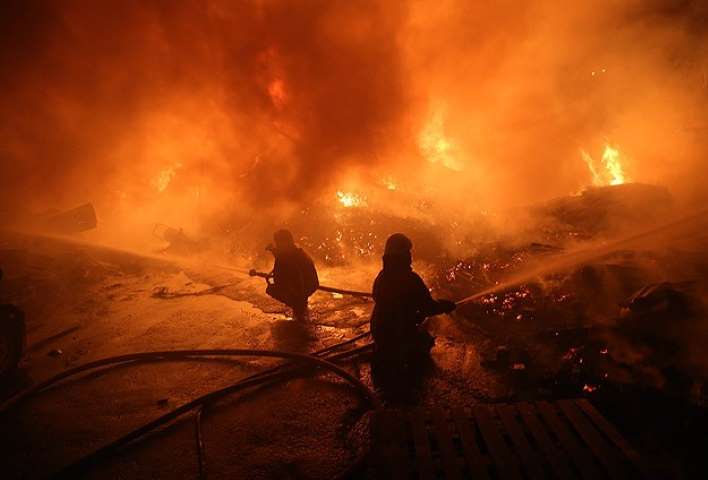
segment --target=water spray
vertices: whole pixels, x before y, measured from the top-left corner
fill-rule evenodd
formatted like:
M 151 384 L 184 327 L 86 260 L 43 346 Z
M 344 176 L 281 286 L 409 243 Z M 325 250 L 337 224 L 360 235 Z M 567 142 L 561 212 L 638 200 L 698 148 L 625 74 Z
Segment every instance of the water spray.
M 457 301 L 457 306 L 472 302 L 487 295 L 508 289 L 519 285 L 535 278 L 555 272 L 561 271 L 585 262 L 605 256 L 622 248 L 636 245 L 639 241 L 668 234 L 674 239 L 687 227 L 702 231 L 700 222 L 705 222 L 708 209 L 706 209 L 671 222 L 663 224 L 630 236 L 606 243 L 585 248 L 563 254 L 550 259 L 541 265 L 535 266 L 524 272 L 514 275 L 510 278 L 498 284 Z

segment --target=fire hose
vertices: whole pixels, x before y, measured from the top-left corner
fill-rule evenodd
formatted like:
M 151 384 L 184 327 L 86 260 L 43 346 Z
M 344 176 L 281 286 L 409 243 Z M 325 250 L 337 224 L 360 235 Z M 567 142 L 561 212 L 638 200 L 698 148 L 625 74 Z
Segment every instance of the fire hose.
M 129 354 L 106 358 L 72 368 L 40 383 L 0 405 L 0 413 L 4 412 L 16 405 L 66 379 L 84 372 L 107 366 L 142 362 L 187 359 L 218 356 L 247 356 L 284 358 L 292 361 L 251 375 L 229 386 L 208 393 L 190 401 L 146 424 L 134 430 L 63 468 L 56 475 L 63 478 L 72 478 L 84 471 L 90 466 L 106 458 L 126 445 L 192 410 L 197 410 L 195 417 L 196 426 L 195 430 L 200 478 L 205 477 L 204 445 L 201 428 L 201 420 L 204 407 L 227 395 L 252 387 L 289 378 L 302 372 L 302 363 L 327 370 L 339 376 L 354 386 L 355 390 L 377 410 L 382 408 L 382 404 L 375 395 L 364 383 L 333 363 L 334 362 L 371 349 L 370 344 L 323 358 L 335 350 L 369 336 L 369 331 L 350 339 L 315 352 L 311 355 L 269 350 L 237 349 L 221 349 L 158 351 Z M 318 290 L 345 295 L 371 298 L 371 293 L 342 289 L 320 285 Z M 262 277 L 268 279 L 271 275 L 251 270 L 248 275 Z M 359 458 L 355 464 L 355 468 L 359 466 L 363 459 Z M 350 467 L 347 472 L 354 471 Z
M 318 285 L 317 290 L 344 295 L 366 298 L 373 298 L 373 294 L 369 292 L 355 291 L 322 285 Z M 455 303 L 456 306 L 462 305 L 478 298 L 488 293 L 490 293 L 485 291 L 486 292 L 481 292 L 457 301 Z M 248 273 L 250 277 L 258 277 L 263 278 L 267 281 L 273 276 L 268 273 L 256 271 L 255 269 L 251 269 Z
M 56 476 L 67 478 L 72 478 L 93 464 L 108 457 L 122 447 L 191 410 L 198 408 L 197 421 L 197 442 L 199 457 L 200 475 L 204 474 L 203 446 L 200 423 L 202 408 L 222 397 L 250 387 L 261 385 L 269 381 L 273 382 L 302 373 L 302 362 L 311 367 L 323 368 L 341 377 L 355 387 L 356 391 L 376 409 L 382 408 L 381 403 L 372 391 L 361 381 L 333 363 L 367 350 L 372 346 L 370 344 L 323 358 L 319 358 L 367 336 L 367 332 L 341 343 L 336 344 L 308 355 L 268 350 L 231 349 L 163 351 L 130 354 L 107 358 L 85 364 L 63 372 L 39 384 L 0 406 L 1 413 L 34 395 L 65 379 L 83 372 L 105 366 L 150 361 L 159 361 L 212 356 L 250 356 L 283 358 L 296 361 L 283 364 L 247 377 L 229 386 L 216 390 L 190 401 L 95 451 L 62 469 Z
M 324 285 L 319 285 L 316 290 L 332 293 L 337 293 L 337 294 L 353 296 L 357 297 L 372 298 L 372 294 L 370 292 L 366 292 L 343 289 L 338 288 Z M 272 276 L 271 274 L 257 271 L 253 269 L 251 269 L 248 274 L 252 277 L 258 277 L 266 279 L 267 282 Z

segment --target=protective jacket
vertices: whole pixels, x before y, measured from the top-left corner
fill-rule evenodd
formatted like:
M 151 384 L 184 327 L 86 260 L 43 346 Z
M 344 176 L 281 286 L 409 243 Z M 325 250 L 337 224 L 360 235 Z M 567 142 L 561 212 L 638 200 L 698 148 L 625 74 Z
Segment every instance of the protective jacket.
M 273 284 L 269 286 L 267 293 L 282 302 L 294 308 L 300 308 L 306 305 L 308 297 L 314 293 L 319 286 L 318 275 L 313 261 L 307 253 L 300 248 L 294 246 L 285 250 L 275 250 L 275 261 L 273 271 Z
M 372 291 L 375 303 L 371 319 L 371 330 L 377 351 L 384 352 L 388 351 L 402 353 L 418 347 L 417 343 L 421 340 L 420 324 L 429 316 L 451 311 L 455 307 L 452 302 L 434 300 L 424 282 L 411 268 L 410 256 L 402 255 L 384 255 L 383 260 L 384 267 L 375 280 Z M 422 332 L 431 342 L 426 348 L 432 346 L 432 339 L 426 332 Z

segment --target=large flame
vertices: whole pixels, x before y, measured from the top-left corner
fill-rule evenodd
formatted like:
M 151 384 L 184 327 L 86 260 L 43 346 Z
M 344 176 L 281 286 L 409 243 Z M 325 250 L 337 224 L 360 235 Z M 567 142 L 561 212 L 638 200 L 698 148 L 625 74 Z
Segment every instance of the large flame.
M 438 108 L 433 114 L 430 119 L 424 126 L 419 137 L 419 147 L 425 158 L 432 163 L 438 163 L 452 170 L 458 171 L 462 171 L 462 166 L 456 157 L 457 147 L 453 140 L 445 135 L 444 120 L 444 115 L 442 110 Z
M 610 185 L 617 185 L 625 183 L 625 177 L 622 166 L 619 159 L 619 149 L 611 147 L 608 143 L 605 147 L 602 158 L 606 169 L 610 176 Z
M 592 183 L 594 186 L 617 185 L 624 184 L 628 179 L 625 174 L 620 158 L 620 152 L 618 147 L 606 144 L 603 151 L 602 158 L 602 167 L 598 168 L 595 161 L 587 151 L 581 150 L 581 157 L 586 164 L 592 176 Z

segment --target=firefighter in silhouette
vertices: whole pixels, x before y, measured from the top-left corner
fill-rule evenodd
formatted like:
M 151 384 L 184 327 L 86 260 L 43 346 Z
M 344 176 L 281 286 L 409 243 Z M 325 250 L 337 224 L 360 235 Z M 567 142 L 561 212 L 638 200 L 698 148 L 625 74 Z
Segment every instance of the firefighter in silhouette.
M 422 279 L 412 269 L 412 260 L 411 255 L 412 243 L 404 234 L 396 233 L 387 238 L 383 260 L 383 268 L 374 281 L 373 294 L 375 304 L 371 319 L 371 331 L 375 345 L 375 361 L 380 367 L 405 366 L 411 362 L 426 358 L 434 343 L 434 339 L 422 325 L 426 318 L 433 315 L 452 312 L 456 306 L 454 302 L 447 300 L 434 300 Z
M 275 257 L 274 267 L 267 280 L 268 284 L 266 291 L 268 295 L 292 308 L 294 319 L 307 319 L 307 305 L 309 296 L 315 292 L 319 285 L 317 272 L 313 261 L 307 253 L 295 245 L 291 232 L 283 229 L 275 232 L 273 238 L 275 242 L 267 247 Z

